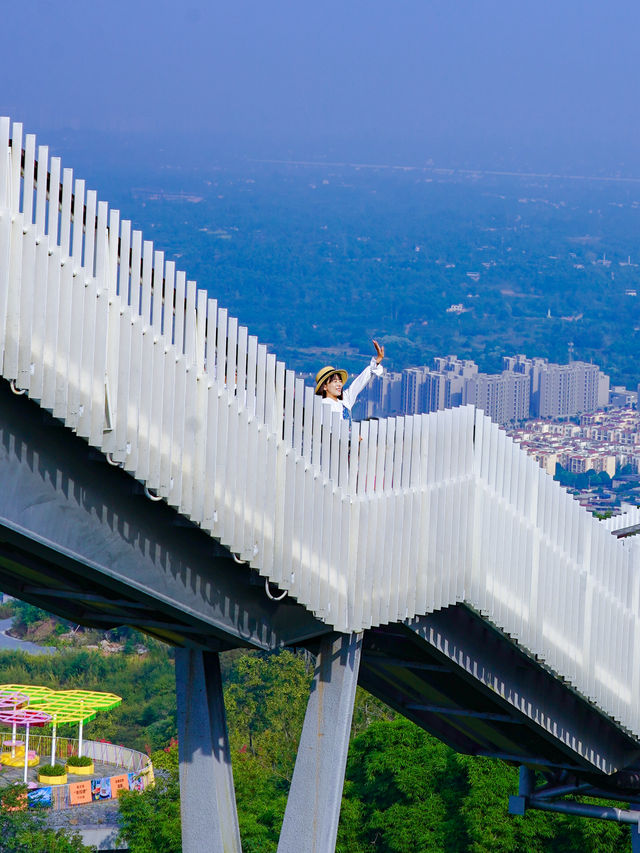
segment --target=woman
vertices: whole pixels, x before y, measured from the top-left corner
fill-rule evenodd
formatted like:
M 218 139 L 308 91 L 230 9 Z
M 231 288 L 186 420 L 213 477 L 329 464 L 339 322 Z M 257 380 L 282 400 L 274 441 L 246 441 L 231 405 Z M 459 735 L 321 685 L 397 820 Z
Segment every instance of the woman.
M 384 347 L 379 345 L 377 341 L 373 340 L 376 354 L 362 372 L 355 378 L 347 389 L 343 391 L 348 375 L 347 371 L 343 369 L 337 369 L 332 366 L 326 366 L 317 373 L 315 379 L 316 384 L 315 394 L 323 397 L 323 404 L 329 407 L 331 411 L 340 413 L 344 419 L 351 420 L 351 411 L 356 401 L 358 395 L 369 382 L 373 376 L 382 376 L 383 370 L 381 363 L 384 357 Z

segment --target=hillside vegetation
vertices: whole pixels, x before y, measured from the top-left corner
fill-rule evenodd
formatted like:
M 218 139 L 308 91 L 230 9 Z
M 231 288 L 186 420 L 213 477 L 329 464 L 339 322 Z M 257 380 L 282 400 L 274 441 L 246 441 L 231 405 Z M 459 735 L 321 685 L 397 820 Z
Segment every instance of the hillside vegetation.
M 358 688 L 337 847 L 341 853 L 555 853 L 621 853 L 629 848 L 628 830 L 617 825 L 533 812 L 522 818 L 507 815 L 508 796 L 517 791 L 517 769 L 502 762 L 459 755 Z M 150 752 L 159 771 L 157 787 L 142 794 L 130 793 L 121 800 L 122 832 L 133 853 L 180 853 L 180 823 L 174 667 L 171 649 L 148 639 L 146 654 L 138 653 L 140 635 L 120 639 L 121 652 L 108 654 L 96 649 L 66 647 L 58 655 L 32 656 L 19 652 L 3 652 L 0 658 L 0 681 L 43 684 L 60 689 L 76 687 L 112 691 L 124 697 L 122 705 L 86 724 L 87 738 L 104 739 Z M 299 740 L 314 663 L 309 653 L 246 653 L 238 650 L 221 655 L 230 741 L 244 853 L 275 853 Z M 14 609 L 35 619 L 30 625 L 53 624 L 49 637 L 76 636 L 75 642 L 85 642 L 54 617 L 18 603 Z M 34 832 L 30 843 L 44 845 L 48 836 L 42 826 L 28 824 L 23 814 L 16 832 Z M 60 853 L 82 849 L 75 840 L 60 839 Z M 60 733 L 76 737 L 75 727 L 60 728 Z

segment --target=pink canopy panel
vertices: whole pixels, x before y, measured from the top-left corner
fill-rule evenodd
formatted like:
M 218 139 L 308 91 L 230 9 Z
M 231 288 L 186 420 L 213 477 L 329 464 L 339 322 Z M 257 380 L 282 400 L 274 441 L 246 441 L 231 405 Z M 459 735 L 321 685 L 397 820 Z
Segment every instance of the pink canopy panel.
M 41 711 L 27 708 L 18 708 L 16 709 L 6 709 L 0 710 L 0 723 L 4 723 L 12 725 L 15 724 L 19 726 L 43 726 L 50 722 L 52 718 L 50 714 L 45 713 Z
M 12 710 L 24 708 L 29 702 L 29 695 L 15 691 L 0 691 L 0 712 L 8 709 Z
M 7 709 L 0 710 L 0 724 L 11 725 L 15 731 L 16 726 L 24 726 L 26 729 L 24 760 L 24 783 L 27 784 L 27 778 L 29 755 L 29 731 L 32 726 L 43 726 L 51 721 L 51 715 L 39 710 L 26 708 Z

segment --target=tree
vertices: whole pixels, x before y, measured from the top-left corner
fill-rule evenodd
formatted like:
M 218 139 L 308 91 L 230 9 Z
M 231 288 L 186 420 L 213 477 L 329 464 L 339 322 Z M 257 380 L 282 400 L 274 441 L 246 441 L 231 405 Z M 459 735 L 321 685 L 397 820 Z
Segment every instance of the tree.
M 121 822 L 120 838 L 127 842 L 131 853 L 181 853 L 180 791 L 179 786 L 177 745 L 152 754 L 152 760 L 157 771 L 155 784 L 141 793 L 130 791 L 123 792 L 119 799 Z
M 0 796 L 0 829 L 1 849 L 7 853 L 86 853 L 90 853 L 94 848 L 85 846 L 79 835 L 62 829 L 55 830 L 47 827 L 44 810 L 25 808 L 26 786 L 16 785 L 3 790 Z
M 246 655 L 236 660 L 229 674 L 229 684 L 225 692 L 225 703 L 233 754 L 242 754 L 246 749 L 269 772 L 288 783 L 291 779 L 311 682 L 311 667 L 304 655 L 285 651 L 277 654 L 263 655 Z
M 17 599 L 13 603 L 13 610 L 16 621 L 28 628 L 30 626 L 38 622 L 51 618 L 51 614 L 44 610 L 36 606 Z
M 348 765 L 339 838 L 355 837 L 358 845 L 352 848 L 383 853 L 520 853 L 571 853 L 576 850 L 588 853 L 625 853 L 628 849 L 628 829 L 618 824 L 529 810 L 523 817 L 510 816 L 507 810 L 509 796 L 517 790 L 517 769 L 499 761 L 458 754 L 407 720 L 400 718 L 391 722 L 382 720 L 375 722 L 352 742 Z
M 376 721 L 352 742 L 347 771 L 348 785 L 345 789 L 345 800 L 360 800 L 363 809 L 356 815 L 362 821 L 360 834 L 361 842 L 382 853 L 429 853 L 465 848 L 451 845 L 465 839 L 456 812 L 455 803 L 468 788 L 464 770 L 456 766 L 455 754 L 443 744 L 406 720 L 401 718 L 393 721 Z M 341 832 L 354 832 L 348 824 L 351 813 L 347 809 L 343 814 Z

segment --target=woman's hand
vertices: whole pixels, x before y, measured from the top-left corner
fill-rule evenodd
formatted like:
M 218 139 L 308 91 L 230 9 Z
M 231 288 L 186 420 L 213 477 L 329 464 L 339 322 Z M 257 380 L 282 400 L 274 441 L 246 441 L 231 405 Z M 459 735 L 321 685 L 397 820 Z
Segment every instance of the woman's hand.
M 376 356 L 375 360 L 378 365 L 383 359 L 385 355 L 384 346 L 380 346 L 377 341 L 373 338 L 373 343 L 376 350 Z

